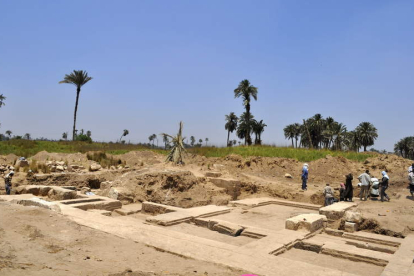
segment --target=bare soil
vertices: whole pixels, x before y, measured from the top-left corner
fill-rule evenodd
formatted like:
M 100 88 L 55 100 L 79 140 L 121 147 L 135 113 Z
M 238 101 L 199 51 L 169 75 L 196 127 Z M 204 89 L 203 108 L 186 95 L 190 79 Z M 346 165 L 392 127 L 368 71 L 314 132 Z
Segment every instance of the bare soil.
M 19 275 L 86 275 L 117 275 L 127 276 L 190 275 L 199 276 L 203 275 L 228 276 L 243 275 L 242 271 L 233 270 L 229 268 L 209 263 L 181 257 L 165 252 L 160 252 L 153 248 L 76 224 L 63 216 L 49 210 L 0 202 L 0 275 L 8 276 Z

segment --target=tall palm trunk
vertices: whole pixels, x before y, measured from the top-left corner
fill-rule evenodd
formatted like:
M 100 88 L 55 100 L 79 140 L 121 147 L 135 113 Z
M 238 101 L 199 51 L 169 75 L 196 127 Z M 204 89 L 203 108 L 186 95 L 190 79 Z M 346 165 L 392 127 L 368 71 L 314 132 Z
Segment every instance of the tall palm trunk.
M 74 116 L 73 134 L 73 141 L 75 141 L 76 124 L 76 120 L 77 114 L 78 104 L 80 92 L 81 91 L 80 87 L 77 87 L 77 91 L 75 107 Z
M 229 142 L 230 130 L 228 130 L 227 144 L 227 148 L 229 146 Z
M 250 134 L 250 126 L 251 128 L 250 121 L 250 103 L 247 103 L 246 106 L 246 117 L 247 121 L 246 119 L 247 124 L 246 137 L 246 142 L 249 146 L 253 143 L 252 142 Z
M 298 148 L 298 138 L 296 136 L 295 139 L 296 148 Z

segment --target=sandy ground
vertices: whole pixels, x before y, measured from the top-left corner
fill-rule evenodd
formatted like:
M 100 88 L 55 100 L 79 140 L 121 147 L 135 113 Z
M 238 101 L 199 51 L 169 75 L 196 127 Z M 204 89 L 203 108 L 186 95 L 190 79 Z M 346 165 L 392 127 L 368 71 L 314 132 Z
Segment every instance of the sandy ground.
M 44 276 L 51 275 L 106 275 L 139 276 L 162 275 L 190 275 L 199 276 L 203 275 L 228 276 L 237 276 L 244 273 L 221 266 L 186 258 L 159 251 L 153 248 L 88 228 L 80 226 L 61 215 L 48 210 L 32 207 L 28 207 L 0 202 L 0 275 L 8 276 L 19 275 L 40 275 Z

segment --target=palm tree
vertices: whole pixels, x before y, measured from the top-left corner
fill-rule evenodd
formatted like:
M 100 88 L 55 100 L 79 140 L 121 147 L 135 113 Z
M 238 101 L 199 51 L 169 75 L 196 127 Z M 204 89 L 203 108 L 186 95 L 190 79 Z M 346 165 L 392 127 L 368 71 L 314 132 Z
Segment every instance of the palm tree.
M 253 131 L 255 134 L 255 144 L 257 145 L 261 145 L 261 135 L 264 131 L 264 129 L 267 125 L 263 123 L 263 120 L 259 121 L 254 120 L 252 127 Z
M 154 135 L 151 135 L 147 138 L 149 139 L 149 143 L 150 145 L 153 139 L 154 139 L 153 136 Z
M 0 108 L 5 105 L 4 101 L 6 100 L 6 97 L 2 94 L 0 94 Z
M 195 137 L 193 136 L 190 137 L 191 145 L 193 148 L 196 141 Z
M 240 117 L 236 134 L 237 134 L 238 138 L 246 140 L 245 141 L 245 145 L 248 144 L 248 140 L 252 131 L 252 125 L 254 120 L 254 116 L 251 114 L 250 113 L 248 117 L 245 111 Z
M 157 147 L 158 145 L 158 140 L 156 134 L 154 134 L 152 135 L 153 147 L 155 147 L 154 142 L 156 139 L 157 141 Z
M 81 87 L 91 80 L 92 80 L 92 77 L 89 77 L 87 72 L 82 70 L 74 70 L 73 72 L 68 75 L 69 74 L 66 74 L 63 80 L 58 83 L 64 83 L 76 85 L 77 89 L 76 99 L 74 115 L 73 136 L 73 142 L 75 139 L 76 135 L 75 131 L 76 127 L 76 120 L 78 105 L 79 97 L 81 89 Z
M 201 147 L 203 140 L 201 139 L 199 139 L 199 143 L 200 147 Z
M 229 146 L 229 141 L 230 133 L 237 129 L 238 118 L 233 111 L 229 115 L 225 115 L 226 125 L 225 123 L 225 128 L 228 132 L 227 142 L 227 146 Z
M 335 122 L 331 128 L 332 128 L 334 140 L 332 146 L 334 150 L 341 150 L 346 138 L 347 130 L 346 126 L 344 124 Z
M 67 140 L 68 134 L 69 133 L 65 132 L 62 134 L 62 139 Z
M 4 133 L 7 133 L 5 134 L 9 136 L 9 138 L 11 138 L 12 132 L 11 130 L 8 130 Z
M 208 138 L 205 138 L 206 145 L 206 147 L 209 140 Z
M 169 142 L 168 135 L 164 134 L 162 134 L 164 145 L 165 143 L 165 149 L 167 149 L 167 145 L 169 145 Z
M 122 134 L 119 140 L 121 143 L 122 137 L 123 137 L 127 136 L 129 133 L 130 132 L 126 129 L 124 129 Z
M 91 132 L 89 129 L 86 133 L 86 136 L 90 138 L 91 138 Z
M 245 132 L 244 136 L 246 141 L 248 145 L 252 145 L 251 135 L 250 137 L 251 131 L 251 127 L 249 117 L 250 119 L 250 102 L 252 97 L 255 100 L 257 100 L 258 88 L 251 85 L 249 81 L 246 79 L 240 82 L 238 86 L 234 91 L 235 98 L 237 98 L 241 97 L 243 101 L 243 104 L 245 108 L 245 122 L 248 124 L 243 128 L 245 128 Z
M 360 141 L 361 144 L 364 148 L 365 153 L 367 150 L 367 146 L 371 146 L 374 145 L 374 141 L 378 138 L 377 130 L 374 126 L 374 125 L 368 122 L 361 122 L 356 129 L 356 131 L 358 134 Z
M 301 135 L 302 131 L 302 125 L 299 124 L 299 123 L 295 123 L 293 124 L 294 130 L 294 136 L 295 140 L 296 148 L 298 148 L 298 140 Z
M 29 140 L 31 140 L 31 135 L 28 133 L 27 132 L 24 136 L 24 139 Z
M 292 145 L 292 147 L 294 147 L 294 143 L 293 138 L 294 140 L 296 132 L 295 125 L 293 124 L 291 124 L 287 126 L 283 129 L 284 131 L 285 138 L 289 140 L 290 139 L 291 139 Z

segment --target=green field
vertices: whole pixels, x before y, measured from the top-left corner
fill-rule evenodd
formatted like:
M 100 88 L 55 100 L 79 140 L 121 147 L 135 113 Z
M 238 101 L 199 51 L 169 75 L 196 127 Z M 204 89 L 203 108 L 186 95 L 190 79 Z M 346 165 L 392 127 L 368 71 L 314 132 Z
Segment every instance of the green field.
M 6 155 L 12 153 L 19 156 L 30 157 L 41 151 L 64 153 L 74 153 L 78 152 L 85 153 L 89 151 L 103 151 L 112 154 L 122 154 L 131 151 L 149 150 L 166 155 L 167 151 L 159 149 L 154 149 L 141 145 L 109 143 L 89 143 L 83 142 L 61 141 L 58 142 L 46 141 L 18 140 L 0 141 L 0 155 Z M 323 150 L 301 149 L 297 149 L 285 147 L 263 146 L 240 146 L 236 147 L 225 148 L 209 147 L 199 147 L 187 149 L 189 153 L 197 154 L 208 157 L 224 157 L 230 154 L 237 154 L 246 157 L 252 156 L 273 157 L 278 157 L 295 159 L 302 162 L 307 162 L 326 157 L 327 155 L 344 157 L 348 159 L 362 162 L 374 155 L 371 153 L 365 153 L 347 152 Z
M 373 154 L 351 152 L 335 151 L 325 150 L 303 149 L 298 149 L 286 147 L 262 146 L 240 146 L 236 147 L 223 148 L 207 147 L 195 148 L 188 150 L 192 153 L 202 155 L 208 157 L 223 157 L 232 154 L 237 154 L 245 157 L 254 156 L 291 158 L 303 162 L 307 162 L 323 158 L 328 155 L 335 156 L 341 156 L 351 160 L 362 162 L 368 158 L 373 156 Z

